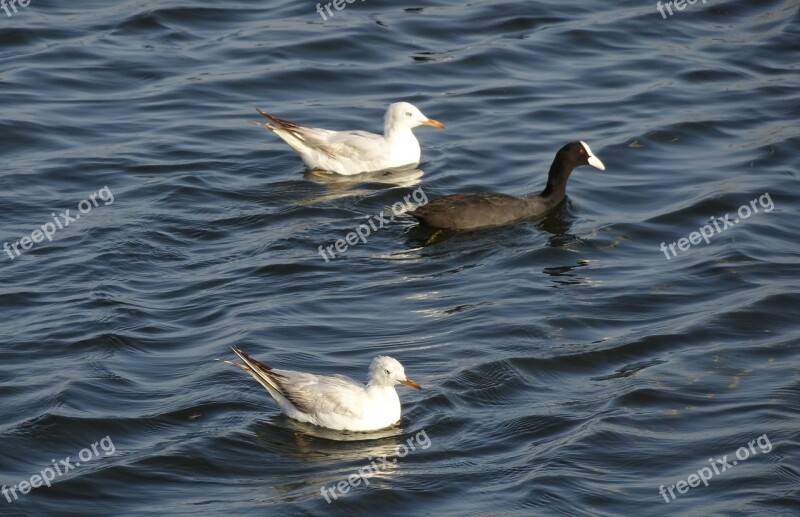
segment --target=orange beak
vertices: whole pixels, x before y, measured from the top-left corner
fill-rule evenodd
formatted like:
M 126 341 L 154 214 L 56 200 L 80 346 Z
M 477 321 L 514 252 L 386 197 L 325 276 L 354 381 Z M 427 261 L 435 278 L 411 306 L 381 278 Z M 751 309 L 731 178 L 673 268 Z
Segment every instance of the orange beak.
M 423 122 L 423 125 L 426 125 L 442 129 L 446 128 L 446 126 L 442 123 L 436 120 L 432 119 L 428 119 L 427 121 Z
M 399 382 L 410 387 L 414 388 L 418 390 L 421 390 L 422 388 L 418 383 L 410 379 L 406 378 L 405 380 Z

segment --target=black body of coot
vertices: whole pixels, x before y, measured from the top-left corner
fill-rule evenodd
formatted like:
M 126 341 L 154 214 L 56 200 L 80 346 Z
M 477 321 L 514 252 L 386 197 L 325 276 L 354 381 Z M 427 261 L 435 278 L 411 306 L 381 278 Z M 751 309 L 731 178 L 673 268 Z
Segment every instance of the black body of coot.
M 605 166 L 592 152 L 588 145 L 582 141 L 568 143 L 558 151 L 550 168 L 547 184 L 544 190 L 538 195 L 516 196 L 493 192 L 453 194 L 436 199 L 408 213 L 426 226 L 436 229 L 453 230 L 466 230 L 505 225 L 541 215 L 558 205 L 565 197 L 566 186 L 569 176 L 576 167 L 589 164 L 600 170 L 605 170 Z

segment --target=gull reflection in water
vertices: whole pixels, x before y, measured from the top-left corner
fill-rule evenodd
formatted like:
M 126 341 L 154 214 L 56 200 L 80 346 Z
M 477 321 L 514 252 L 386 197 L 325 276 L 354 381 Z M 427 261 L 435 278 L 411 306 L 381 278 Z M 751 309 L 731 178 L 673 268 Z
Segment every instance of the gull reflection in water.
M 255 433 L 266 449 L 279 458 L 278 465 L 284 460 L 294 466 L 286 475 L 275 476 L 278 480 L 268 488 L 275 492 L 265 499 L 269 503 L 317 499 L 325 502 L 324 493 L 332 502 L 331 488 L 344 482 L 349 485 L 346 492 L 356 492 L 368 486 L 372 488 L 389 486 L 387 482 L 401 467 L 404 457 L 421 448 L 426 449 L 431 445 L 424 431 L 406 436 L 402 423 L 382 430 L 367 432 L 336 431 L 300 422 L 281 414 L 259 423 Z M 421 433 L 426 439 L 416 443 Z M 338 497 L 347 497 L 344 493 L 336 492 Z
M 369 172 L 347 176 L 316 170 L 307 170 L 304 175 L 304 179 L 315 184 L 326 186 L 327 190 L 312 197 L 302 200 L 297 204 L 304 205 L 310 205 L 322 201 L 330 201 L 346 197 L 371 195 L 375 193 L 375 188 L 369 188 L 369 184 L 384 186 L 404 187 L 408 188 L 418 185 L 424 173 L 420 168 L 408 168 Z

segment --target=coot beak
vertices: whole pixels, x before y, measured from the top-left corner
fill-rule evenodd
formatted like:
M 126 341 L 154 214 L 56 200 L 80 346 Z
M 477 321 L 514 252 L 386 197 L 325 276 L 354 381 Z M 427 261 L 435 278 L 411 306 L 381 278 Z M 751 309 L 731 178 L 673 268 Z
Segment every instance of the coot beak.
M 418 383 L 410 379 L 406 378 L 405 380 L 398 381 L 401 383 L 410 387 L 414 388 L 418 390 L 421 390 L 422 388 Z
M 421 124 L 443 129 L 447 127 L 442 123 L 436 120 L 432 119 L 429 119 Z
M 602 171 L 606 170 L 605 169 L 605 166 L 600 159 L 593 155 L 588 156 L 588 163 L 592 166 Z

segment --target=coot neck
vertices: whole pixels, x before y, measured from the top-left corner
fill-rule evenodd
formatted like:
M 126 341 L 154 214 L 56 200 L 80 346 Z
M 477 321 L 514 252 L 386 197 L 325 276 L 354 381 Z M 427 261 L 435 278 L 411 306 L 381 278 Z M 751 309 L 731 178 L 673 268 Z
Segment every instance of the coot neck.
M 559 153 L 556 156 L 549 170 L 547 184 L 544 190 L 540 193 L 540 197 L 552 202 L 558 202 L 564 198 L 568 179 L 575 166 L 565 157 Z

